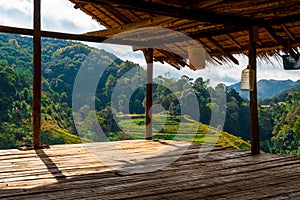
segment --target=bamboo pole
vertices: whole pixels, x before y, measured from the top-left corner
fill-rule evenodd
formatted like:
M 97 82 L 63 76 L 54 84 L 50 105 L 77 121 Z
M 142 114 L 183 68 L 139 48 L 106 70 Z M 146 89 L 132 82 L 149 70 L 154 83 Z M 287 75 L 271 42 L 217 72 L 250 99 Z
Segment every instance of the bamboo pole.
M 153 72 L 153 49 L 151 48 L 147 48 L 149 49 L 143 49 L 143 51 L 145 58 L 147 62 L 147 76 L 146 95 L 146 135 L 145 139 L 147 140 L 151 140 L 152 138 L 152 114 L 151 110 L 152 104 L 152 90 Z
M 260 154 L 260 145 L 259 130 L 258 117 L 257 96 L 257 78 L 256 71 L 257 73 L 256 58 L 256 43 L 258 39 L 258 29 L 252 26 L 249 30 L 249 42 L 250 46 L 249 51 L 249 63 L 250 67 L 254 70 L 255 74 L 254 81 L 254 90 L 250 92 L 250 112 L 251 132 L 251 154 L 254 155 Z
M 34 62 L 34 70 L 33 91 L 33 144 L 35 148 L 38 148 L 41 144 L 41 15 L 40 17 L 41 1 L 39 0 L 34 0 L 34 22 L 33 39 L 34 59 L 33 64 Z

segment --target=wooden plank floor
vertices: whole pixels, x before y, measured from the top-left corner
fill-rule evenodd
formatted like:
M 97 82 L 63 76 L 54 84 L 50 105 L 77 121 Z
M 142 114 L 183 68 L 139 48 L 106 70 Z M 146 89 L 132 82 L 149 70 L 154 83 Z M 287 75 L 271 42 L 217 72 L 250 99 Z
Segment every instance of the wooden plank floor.
M 228 148 L 191 145 L 184 142 L 156 141 L 147 141 L 139 140 L 135 141 L 129 141 L 105 143 L 96 143 L 88 145 L 59 145 L 51 146 L 50 149 L 25 151 L 13 150 L 0 150 L 0 198 L 5 199 L 121 199 L 300 199 L 300 157 L 265 154 L 257 156 L 251 156 L 249 152 L 240 152 Z

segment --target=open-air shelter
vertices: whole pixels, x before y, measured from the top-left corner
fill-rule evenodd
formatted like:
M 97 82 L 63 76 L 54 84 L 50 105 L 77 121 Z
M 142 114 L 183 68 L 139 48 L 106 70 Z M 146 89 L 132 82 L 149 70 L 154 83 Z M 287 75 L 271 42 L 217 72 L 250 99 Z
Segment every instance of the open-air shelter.
M 184 34 L 196 41 L 209 53 L 209 60 L 216 63 L 231 62 L 238 65 L 239 61 L 235 58 L 234 54 L 246 54 L 249 58 L 249 66 L 256 72 L 256 57 L 266 58 L 270 55 L 278 54 L 282 51 L 288 53 L 294 58 L 298 57 L 297 48 L 299 44 L 300 13 L 298 1 L 226 1 L 220 0 L 210 1 L 133 1 L 71 0 L 75 9 L 80 9 L 102 24 L 106 29 L 79 35 L 45 31 L 41 31 L 40 18 L 40 2 L 35 0 L 34 19 L 34 30 L 0 26 L 1 31 L 29 35 L 33 35 L 35 47 L 34 56 L 35 75 L 34 82 L 34 130 L 35 146 L 40 145 L 39 139 L 40 135 L 40 84 L 41 80 L 40 37 L 48 37 L 97 42 L 102 42 L 108 39 L 112 43 L 136 46 L 140 45 L 145 46 L 159 38 L 160 34 L 147 36 L 147 29 L 142 29 L 137 32 L 126 34 L 114 40 L 114 35 L 134 29 L 149 27 L 156 27 L 170 29 Z M 160 49 L 153 49 L 153 55 L 145 53 L 147 60 L 166 62 L 178 69 L 185 66 L 192 67 L 186 62 L 189 43 L 179 40 L 165 40 L 162 45 L 173 49 L 173 53 Z M 257 97 L 256 86 L 250 93 L 252 153 L 255 154 L 259 153 L 259 140 L 257 110 Z M 143 40 L 140 39 L 137 35 L 143 35 Z
M 102 42 L 108 39 L 111 43 L 131 45 L 135 47 L 141 47 L 148 63 L 148 79 L 152 78 L 152 61 L 166 62 L 178 69 L 185 67 L 194 68 L 187 61 L 189 44 L 181 40 L 164 40 L 161 45 L 174 50 L 170 52 L 157 48 L 146 47 L 148 44 L 161 37 L 160 33 L 147 35 L 148 27 L 155 27 L 167 29 L 183 33 L 199 43 L 206 51 L 208 60 L 215 63 L 230 62 L 236 65 L 240 64 L 234 54 L 243 54 L 248 56 L 250 68 L 256 72 L 256 59 L 259 57 L 266 60 L 268 56 L 287 54 L 297 61 L 300 36 L 300 0 L 280 0 L 276 1 L 266 0 L 190 0 L 183 1 L 170 0 L 70 0 L 74 5 L 74 9 L 80 9 L 107 28 L 106 29 L 79 35 L 46 31 L 41 30 L 40 0 L 34 0 L 34 29 L 26 29 L 14 27 L 0 26 L 0 31 L 33 36 L 34 44 L 34 78 L 33 123 L 34 145 L 37 149 L 40 145 L 41 109 L 41 37 L 46 37 L 97 42 Z M 42 150 L 23 154 L 9 151 L 0 155 L 3 160 L 9 160 L 11 156 L 17 159 L 36 158 L 35 152 L 41 160 L 36 166 L 40 166 L 44 163 L 49 171 L 46 180 L 55 179 L 58 183 L 48 182 L 53 185 L 43 187 L 38 175 L 43 169 L 38 167 L 33 170 L 29 180 L 34 182 L 35 189 L 25 189 L 5 190 L 0 196 L 4 198 L 20 198 L 24 195 L 35 198 L 43 197 L 48 198 L 57 194 L 57 198 L 63 197 L 64 191 L 72 193 L 72 198 L 86 197 L 107 199 L 122 198 L 126 199 L 135 198 L 163 198 L 180 199 L 184 197 L 189 199 L 210 198 L 283 198 L 300 198 L 299 182 L 300 164 L 299 158 L 265 154 L 260 156 L 259 140 L 256 83 L 250 93 L 251 143 L 251 153 L 228 151 L 223 148 L 215 147 L 211 156 L 204 160 L 197 160 L 197 147 L 192 145 L 184 155 L 171 166 L 161 171 L 148 173 L 131 173 L 129 169 L 141 166 L 128 164 L 128 169 L 120 173 L 115 171 L 95 172 L 104 169 L 98 162 L 89 160 L 90 165 L 84 165 L 84 161 L 76 156 L 76 149 L 83 158 L 87 158 L 88 153 L 84 152 L 84 148 L 77 146 L 60 146 L 54 147 L 59 153 L 53 151 L 46 153 Z M 29 172 L 24 165 L 21 172 L 16 169 L 15 176 L 7 186 L 15 184 L 16 188 L 24 186 L 25 174 Z M 150 124 L 151 92 L 151 84 L 147 84 L 146 124 Z M 78 167 L 66 167 L 62 161 L 72 157 L 76 157 Z M 139 141 L 142 145 L 134 141 L 130 144 L 148 149 L 157 142 L 147 143 Z M 152 164 L 162 161 L 164 156 L 150 158 Z M 206 167 L 210 168 L 205 176 L 198 173 Z M 146 139 L 151 139 L 151 129 L 147 129 L 146 134 Z M 175 180 L 172 174 L 177 174 L 181 181 Z M 115 34 L 126 33 L 122 36 L 114 39 Z M 104 152 L 109 148 L 102 146 L 98 148 Z M 61 162 L 57 166 L 56 159 L 60 155 Z M 81 188 L 77 184 L 88 184 Z M 3 178 L 3 186 L 7 179 Z M 172 156 L 166 153 L 165 157 Z M 177 184 L 170 187 L 173 183 Z M 138 30 L 133 32 L 129 30 Z

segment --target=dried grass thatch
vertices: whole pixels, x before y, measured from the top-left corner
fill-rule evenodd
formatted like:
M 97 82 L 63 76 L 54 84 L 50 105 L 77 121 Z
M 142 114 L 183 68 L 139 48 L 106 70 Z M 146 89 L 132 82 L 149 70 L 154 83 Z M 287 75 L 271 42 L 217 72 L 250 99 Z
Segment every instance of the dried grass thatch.
M 106 37 L 113 37 L 117 34 L 122 33 L 119 37 L 134 41 L 152 42 L 156 40 L 159 40 L 164 49 L 173 49 L 169 52 L 156 48 L 154 52 L 155 61 L 167 62 L 177 68 L 187 65 L 186 61 L 187 55 L 187 48 L 191 45 L 190 41 L 184 41 L 179 38 L 174 39 L 170 30 L 169 36 L 165 31 L 148 34 L 148 29 L 138 29 L 138 31 L 129 31 L 139 28 L 154 27 L 177 31 L 190 37 L 198 42 L 208 53 L 212 62 L 222 62 L 230 61 L 238 64 L 238 61 L 234 58 L 234 54 L 243 54 L 247 55 L 249 50 L 249 28 L 255 25 L 258 29 L 259 35 L 257 42 L 257 55 L 261 58 L 266 58 L 270 55 L 276 55 L 279 51 L 292 52 L 296 52 L 295 48 L 300 46 L 300 0 L 247 0 L 187 0 L 183 1 L 175 0 L 93 0 L 69 0 L 78 8 L 89 15 L 108 29 L 94 32 L 86 33 L 86 35 Z

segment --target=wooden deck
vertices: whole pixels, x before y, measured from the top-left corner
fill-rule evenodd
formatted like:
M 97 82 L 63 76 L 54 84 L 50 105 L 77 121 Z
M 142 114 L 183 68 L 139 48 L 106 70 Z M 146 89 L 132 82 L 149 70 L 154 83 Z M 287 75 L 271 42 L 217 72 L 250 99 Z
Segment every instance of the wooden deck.
M 0 150 L 0 198 L 5 199 L 124 199 L 289 199 L 300 199 L 300 157 L 282 156 L 267 154 L 252 157 L 249 152 L 241 152 L 216 146 L 212 149 L 208 146 L 189 145 L 183 142 L 176 142 L 171 144 L 167 141 L 140 141 L 129 141 L 91 144 L 88 148 L 83 145 L 54 145 L 50 149 L 25 151 L 13 150 Z

